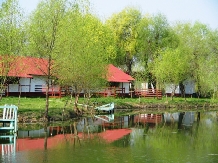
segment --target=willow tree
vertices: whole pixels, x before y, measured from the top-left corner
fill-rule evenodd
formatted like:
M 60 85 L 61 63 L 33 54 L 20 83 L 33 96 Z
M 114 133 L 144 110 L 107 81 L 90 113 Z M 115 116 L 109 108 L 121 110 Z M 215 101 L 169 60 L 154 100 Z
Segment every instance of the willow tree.
M 164 87 L 162 88 L 166 88 L 166 86 L 170 86 L 171 90 L 172 90 L 171 95 L 172 100 L 176 89 L 179 84 L 188 78 L 190 67 L 190 60 L 189 55 L 186 55 L 186 53 L 188 53 L 186 49 L 182 47 L 175 48 L 177 49 L 168 48 L 161 52 L 159 56 L 155 58 L 154 62 L 151 64 L 150 64 L 152 72 L 152 73 L 156 78 L 159 84 L 160 84 Z
M 59 34 L 60 23 L 63 18 L 65 11 L 65 7 L 66 3 L 65 0 L 42 0 L 38 5 L 35 11 L 30 15 L 30 19 L 27 23 L 28 31 L 28 40 L 27 44 L 29 52 L 32 56 L 48 59 L 47 60 L 45 64 L 47 64 L 47 71 L 43 72 L 46 77 L 46 101 L 44 117 L 45 121 L 48 117 L 49 101 L 49 96 L 48 92 L 50 87 L 51 81 L 54 77 L 53 70 L 54 66 L 53 65 L 56 55 L 61 55 L 62 49 L 56 45 L 56 43 L 61 36 Z M 40 69 L 40 65 L 36 65 L 36 67 Z
M 56 60 L 60 68 L 57 72 L 60 84 L 71 86 L 77 98 L 75 104 L 77 104 L 79 94 L 82 92 L 90 97 L 92 92 L 101 87 L 105 85 L 106 67 L 110 51 L 113 55 L 113 48 L 110 43 L 111 42 L 110 33 L 107 28 L 104 27 L 101 21 L 94 16 L 87 10 L 89 6 L 85 5 L 85 9 L 83 8 L 83 4 L 73 3 L 70 8 L 66 12 L 65 16 L 62 20 L 62 25 L 60 30 L 62 36 L 58 43 L 62 49 L 61 53 L 62 57 Z
M 217 66 L 218 58 L 218 30 L 211 30 L 208 32 L 208 36 L 207 41 L 205 41 L 206 46 L 208 51 L 206 56 L 199 59 L 199 63 L 201 63 L 199 67 L 200 77 L 199 76 L 200 81 L 199 81 L 202 88 L 201 87 L 201 91 L 205 94 L 210 95 L 212 95 L 213 98 L 218 97 L 218 82 L 217 84 L 218 76 L 218 64 Z
M 0 25 L 1 23 L 0 30 L 0 57 L 1 55 L 0 62 L 1 66 L 0 67 L 0 74 L 1 82 L 0 87 L 1 95 L 4 90 L 4 86 L 6 83 L 8 76 L 8 74 L 9 70 L 13 68 L 13 65 L 11 63 L 15 60 L 14 56 L 19 54 L 22 49 L 24 45 L 24 36 L 23 19 L 23 15 L 20 8 L 17 0 L 8 0 L 6 1 L 1 3 L 0 10 Z
M 152 84 L 155 89 L 156 87 L 156 80 L 155 75 L 152 74 L 152 70 L 149 69 L 148 64 L 153 64 L 156 58 L 160 57 L 160 52 L 167 48 L 176 48 L 178 45 L 178 39 L 176 35 L 170 26 L 167 19 L 164 15 L 160 14 L 156 14 L 158 15 L 145 15 L 142 20 L 139 27 L 140 33 L 140 40 L 141 45 L 140 54 L 138 61 L 143 69 L 144 73 L 142 73 L 146 76 L 149 88 L 152 88 Z
M 140 23 L 142 17 L 140 11 L 134 8 L 130 8 L 128 7 L 119 13 L 115 14 L 111 16 L 111 18 L 107 20 L 106 25 L 112 30 L 116 45 L 116 49 L 117 53 L 116 58 L 116 64 L 119 65 L 125 65 L 126 69 L 126 72 L 131 75 L 132 75 L 132 67 L 134 63 L 136 57 L 138 53 L 140 48 L 139 45 L 139 39 L 138 27 Z
M 190 61 L 189 61 L 191 65 L 190 70 L 190 78 L 194 81 L 196 85 L 196 90 L 199 97 L 201 95 L 204 88 L 201 82 L 202 75 L 201 68 L 206 60 L 207 56 L 210 56 L 209 45 L 208 47 L 209 31 L 210 31 L 208 27 L 204 24 L 197 22 L 193 23 L 195 24 L 187 23 L 178 23 L 174 28 L 174 30 L 178 36 L 180 41 L 181 42 L 179 43 L 184 45 L 182 46 L 190 52 L 183 55 L 190 55 Z

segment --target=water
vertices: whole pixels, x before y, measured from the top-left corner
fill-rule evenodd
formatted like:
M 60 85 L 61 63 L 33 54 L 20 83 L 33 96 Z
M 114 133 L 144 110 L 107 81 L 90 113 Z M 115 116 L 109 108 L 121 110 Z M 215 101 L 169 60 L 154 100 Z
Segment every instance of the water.
M 114 117 L 113 115 L 88 118 L 82 118 L 74 122 L 70 122 L 66 124 L 58 124 L 52 123 L 47 126 L 39 125 L 20 125 L 17 138 L 12 136 L 11 140 L 0 138 L 1 148 L 0 162 L 31 163 L 72 163 L 121 163 L 214 163 L 218 162 L 218 113 L 214 111 L 212 112 L 194 112 L 157 114 L 140 114 L 129 116 Z

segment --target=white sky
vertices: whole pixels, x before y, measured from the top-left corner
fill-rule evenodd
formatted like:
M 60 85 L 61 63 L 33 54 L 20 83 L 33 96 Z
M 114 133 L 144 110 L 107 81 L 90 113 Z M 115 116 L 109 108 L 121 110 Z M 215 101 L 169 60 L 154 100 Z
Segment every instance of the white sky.
M 113 13 L 117 13 L 123 10 L 125 7 L 130 6 L 136 7 L 138 9 L 144 14 L 155 14 L 159 12 L 165 15 L 170 23 L 178 21 L 188 21 L 192 22 L 199 21 L 210 26 L 212 29 L 218 28 L 218 0 L 90 0 L 90 2 L 95 14 L 102 20 L 109 18 Z M 36 8 L 37 4 L 40 0 L 19 0 L 22 8 L 28 13 L 32 11 L 32 10 Z

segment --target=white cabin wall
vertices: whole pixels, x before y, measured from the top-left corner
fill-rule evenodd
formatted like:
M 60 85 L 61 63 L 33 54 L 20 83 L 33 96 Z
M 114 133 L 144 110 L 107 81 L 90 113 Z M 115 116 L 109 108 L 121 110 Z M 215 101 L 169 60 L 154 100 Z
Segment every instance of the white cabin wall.
M 32 78 L 20 78 L 20 86 L 21 90 L 19 90 L 19 84 L 9 84 L 9 90 L 7 91 L 12 92 L 35 92 L 35 86 L 38 85 L 46 85 L 46 77 L 40 76 L 35 76 Z
M 182 83 L 185 85 L 185 93 L 187 94 L 191 94 L 195 93 L 195 82 L 192 80 L 188 80 Z
M 12 92 L 19 92 L 19 84 L 9 84 L 9 90 L 7 91 Z
M 123 83 L 123 88 L 125 88 L 125 93 L 129 93 L 129 88 L 130 84 L 129 86 L 130 83 Z M 122 83 L 119 83 L 119 88 L 122 88 Z
M 148 89 L 148 83 L 147 82 L 145 83 L 141 83 L 141 89 Z
M 46 83 L 46 77 L 40 76 L 34 76 L 31 80 L 31 92 L 35 92 L 35 89 L 36 85 L 44 85 L 45 87 Z
M 148 89 L 148 83 L 147 82 L 135 81 L 134 85 L 135 83 L 135 89 Z
M 165 87 L 165 93 L 170 94 L 171 94 L 175 86 L 174 84 L 166 84 Z M 178 85 L 177 85 L 175 90 L 175 94 L 180 94 L 180 90 Z
M 187 80 L 183 82 L 183 83 L 185 87 L 185 94 L 191 94 L 195 93 L 195 84 L 193 80 Z M 173 87 L 176 85 L 172 84 L 169 84 L 165 86 L 165 89 L 166 93 L 172 93 Z M 181 93 L 180 90 L 179 85 L 176 86 L 176 90 L 175 92 L 176 94 L 180 94 Z
M 30 84 L 31 78 L 20 78 L 20 84 L 21 92 L 30 92 L 31 85 Z
M 29 92 L 30 88 L 30 80 L 32 79 L 28 78 L 20 78 L 19 82 L 20 80 L 20 86 L 19 88 L 19 84 L 9 84 L 9 90 L 7 91 L 12 92 Z M 19 90 L 20 89 L 22 90 Z

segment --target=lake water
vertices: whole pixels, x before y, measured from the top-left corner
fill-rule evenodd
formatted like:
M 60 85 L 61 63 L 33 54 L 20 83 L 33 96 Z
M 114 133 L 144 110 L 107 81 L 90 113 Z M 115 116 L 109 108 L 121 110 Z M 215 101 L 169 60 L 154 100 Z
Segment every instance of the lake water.
M 91 117 L 81 118 L 75 121 L 62 123 L 51 123 L 47 125 L 33 124 L 20 124 L 17 137 L 5 138 L 0 138 L 1 148 L 1 153 L 0 158 L 1 162 L 30 163 L 107 163 L 214 163 L 218 162 L 218 114 L 214 111 L 208 112 L 184 112 L 153 114 L 141 114 L 124 116 L 102 115 Z

